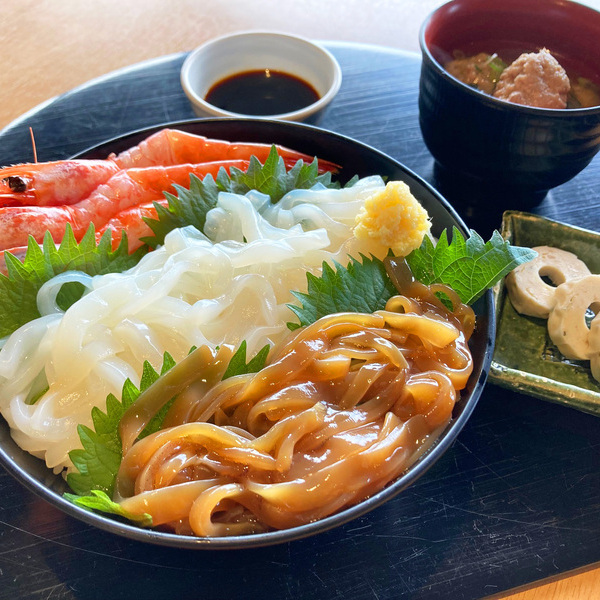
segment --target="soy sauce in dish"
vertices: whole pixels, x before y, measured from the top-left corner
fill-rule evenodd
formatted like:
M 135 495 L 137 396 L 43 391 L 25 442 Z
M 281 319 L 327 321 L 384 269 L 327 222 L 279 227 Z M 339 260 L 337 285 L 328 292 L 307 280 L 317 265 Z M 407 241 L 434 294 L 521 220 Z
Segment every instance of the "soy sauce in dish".
M 207 102 L 222 109 L 232 112 L 251 115 L 275 115 L 291 112 L 308 106 L 319 100 L 319 95 L 309 83 L 293 75 L 280 71 L 268 69 L 247 71 L 230 76 L 218 82 L 210 88 L 205 98 Z

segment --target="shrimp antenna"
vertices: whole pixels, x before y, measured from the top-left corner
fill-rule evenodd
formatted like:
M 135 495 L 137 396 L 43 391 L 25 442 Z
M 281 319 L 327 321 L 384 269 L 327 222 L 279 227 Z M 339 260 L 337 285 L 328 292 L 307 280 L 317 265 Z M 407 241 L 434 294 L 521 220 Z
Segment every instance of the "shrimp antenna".
M 38 161 L 37 157 L 37 153 L 34 135 L 32 127 L 29 127 L 30 134 L 31 138 L 33 154 L 34 159 L 34 163 L 37 163 Z

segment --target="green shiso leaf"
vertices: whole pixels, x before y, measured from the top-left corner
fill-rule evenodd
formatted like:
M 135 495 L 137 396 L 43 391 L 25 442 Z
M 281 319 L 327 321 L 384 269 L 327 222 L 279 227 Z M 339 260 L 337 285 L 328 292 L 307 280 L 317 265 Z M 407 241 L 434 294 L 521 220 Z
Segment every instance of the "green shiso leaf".
M 69 456 L 77 471 L 67 475 L 67 482 L 76 495 L 88 495 L 94 490 L 100 490 L 112 496 L 115 480 L 122 458 L 122 446 L 118 428 L 121 418 L 141 393 L 150 387 L 160 376 L 168 371 L 175 363 L 169 354 L 165 352 L 160 375 L 148 361 L 144 362 L 139 390 L 128 378 L 124 383 L 120 401 L 111 393 L 107 398 L 105 413 L 97 407 L 92 408 L 93 429 L 83 425 L 78 425 L 78 432 L 83 448 L 70 451 Z M 143 432 L 143 436 L 157 430 L 162 422 L 158 414 Z
M 519 264 L 529 261 L 536 256 L 536 251 L 511 245 L 496 231 L 487 243 L 473 230 L 466 241 L 458 229 L 454 228 L 452 241 L 450 244 L 445 229 L 435 246 L 429 237 L 425 237 L 421 247 L 412 252 L 406 260 L 415 278 L 425 284 L 442 283 L 453 288 L 464 303 L 471 304 Z M 307 273 L 308 288 L 306 293 L 292 292 L 301 305 L 288 304 L 289 308 L 298 316 L 300 323 L 287 323 L 292 330 L 312 323 L 324 316 L 338 312 L 359 312 L 370 313 L 384 308 L 387 300 L 398 292 L 389 277 L 381 259 L 362 257 L 362 262 L 351 257 L 347 268 L 335 263 L 335 269 L 325 262 L 320 277 Z M 451 303 L 447 297 L 442 299 L 451 310 Z
M 511 245 L 503 239 L 500 233 L 495 230 L 489 242 L 485 242 L 475 231 L 471 231 L 467 241 L 457 228 L 453 228 L 452 241 L 448 241 L 447 233 L 444 229 L 435 247 L 429 236 L 425 238 L 421 246 L 410 254 L 406 259 L 416 279 L 425 284 L 442 283 L 454 289 L 464 303 L 471 304 L 517 266 L 534 258 L 537 254 L 534 250 Z
M 104 492 L 100 490 L 91 490 L 90 494 L 85 496 L 78 496 L 73 494 L 65 493 L 64 497 L 76 505 L 89 510 L 94 510 L 111 514 L 133 521 L 143 527 L 152 527 L 152 517 L 148 514 L 144 513 L 140 515 L 135 514 L 125 510 L 117 503 L 112 501 L 110 497 Z
M 270 349 L 270 345 L 265 345 L 248 363 L 246 360 L 247 345 L 245 340 L 241 342 L 238 349 L 232 357 L 228 366 L 222 378 L 224 380 L 233 376 L 259 372 L 265 365 L 268 354 Z
M 286 194 L 295 189 L 307 189 L 320 182 L 327 187 L 332 187 L 331 178 L 331 173 L 328 172 L 320 176 L 318 172 L 318 162 L 316 157 L 312 163 L 308 164 L 301 160 L 297 161 L 288 172 L 284 160 L 278 154 L 275 146 L 272 146 L 268 157 L 263 166 L 256 157 L 251 157 L 248 169 L 244 172 L 232 167 L 230 182 L 222 182 L 226 190 L 238 194 L 244 194 L 251 190 L 255 190 L 270 196 L 272 202 L 276 203 Z
M 57 248 L 49 232 L 45 235 L 42 246 L 38 245 L 32 237 L 29 238 L 26 254 L 22 262 L 9 252 L 4 253 L 8 275 L 0 274 L 0 311 L 3 317 L 0 323 L 0 337 L 7 336 L 23 325 L 41 316 L 37 306 L 37 295 L 42 285 L 56 275 L 69 271 L 77 271 L 92 275 L 96 275 L 124 271 L 136 264 L 147 250 L 142 248 L 132 254 L 128 254 L 128 245 L 125 233 L 116 250 L 112 251 L 111 232 L 107 231 L 96 245 L 95 230 L 91 224 L 82 240 L 78 243 L 75 238 L 71 226 L 67 225 L 62 242 Z M 83 286 L 75 281 L 63 285 L 57 297 L 57 303 L 62 310 L 66 310 L 83 295 Z
M 166 207 L 158 203 L 154 203 L 157 211 L 157 219 L 145 218 L 143 219 L 153 232 L 153 236 L 142 238 L 143 242 L 154 248 L 164 243 L 164 239 L 170 231 L 185 226 L 192 225 L 202 232 L 205 225 L 207 213 L 216 206 L 219 192 L 224 190 L 218 181 L 226 181 L 230 178 L 223 167 L 219 172 L 216 182 L 210 174 L 201 179 L 194 174 L 190 175 L 190 188 L 174 185 L 177 195 L 165 192 L 167 203 Z
M 308 272 L 307 277 L 308 282 L 307 293 L 292 292 L 302 305 L 287 304 L 299 319 L 300 323 L 287 323 L 290 329 L 308 325 L 324 316 L 340 312 L 359 312 L 370 313 L 384 308 L 388 299 L 398 293 L 387 273 L 383 262 L 375 257 L 367 258 L 361 254 L 362 262 L 352 257 L 347 268 L 335 262 L 335 269 L 324 262 L 320 278 Z

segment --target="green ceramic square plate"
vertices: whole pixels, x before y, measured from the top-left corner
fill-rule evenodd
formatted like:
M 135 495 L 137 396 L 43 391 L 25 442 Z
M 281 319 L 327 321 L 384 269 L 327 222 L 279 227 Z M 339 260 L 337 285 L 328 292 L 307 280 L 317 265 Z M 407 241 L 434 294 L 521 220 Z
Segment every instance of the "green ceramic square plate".
M 547 320 L 520 315 L 511 304 L 502 281 L 494 290 L 497 316 L 497 332 L 495 349 L 488 380 L 497 385 L 593 414 L 600 415 L 600 384 L 592 377 L 588 361 L 575 361 L 564 358 L 549 338 L 547 327 Z M 502 234 L 511 244 L 528 247 L 547 245 L 557 247 L 572 252 L 585 262 L 592 273 L 600 273 L 600 233 L 568 225 L 531 214 L 514 211 L 508 211 L 503 214 Z

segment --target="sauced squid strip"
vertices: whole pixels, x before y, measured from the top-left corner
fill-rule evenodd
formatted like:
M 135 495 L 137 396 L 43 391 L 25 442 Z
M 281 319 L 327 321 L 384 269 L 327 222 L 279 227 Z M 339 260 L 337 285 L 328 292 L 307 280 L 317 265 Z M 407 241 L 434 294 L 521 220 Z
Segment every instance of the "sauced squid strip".
M 190 509 L 189 518 L 190 525 L 194 533 L 199 536 L 214 537 L 228 535 L 241 535 L 251 533 L 256 529 L 252 523 L 234 523 L 236 522 L 223 523 L 215 522 L 212 518 L 214 513 L 230 499 L 237 499 L 244 495 L 245 490 L 242 485 L 234 483 L 230 483 L 224 485 L 216 486 L 205 491 L 199 496 Z
M 514 307 L 519 313 L 540 318 L 547 318 L 555 303 L 556 287 L 547 284 L 541 277 L 547 276 L 557 286 L 571 280 L 591 274 L 585 263 L 572 253 L 557 248 L 546 246 L 532 247 L 539 255 L 532 260 L 520 265 L 507 275 L 506 284 L 510 299 Z
M 167 443 L 178 440 L 183 444 L 191 444 L 195 446 L 200 446 L 216 453 L 219 448 L 237 448 L 239 455 L 244 454 L 246 463 L 259 470 L 272 470 L 277 466 L 274 458 L 253 448 L 248 439 L 229 429 L 216 426 L 210 423 L 187 423 L 151 434 L 135 444 L 130 451 L 126 454 L 120 467 L 115 486 L 115 497 L 119 500 L 133 495 L 135 487 L 135 480 L 143 470 L 145 463 Z
M 422 315 L 414 315 L 384 311 L 377 311 L 373 313 L 384 317 L 387 323 L 399 329 L 418 336 L 422 339 L 439 348 L 446 346 L 454 341 L 459 335 L 458 329 L 449 323 Z
M 190 354 L 174 368 L 165 374 L 141 394 L 125 413 L 120 421 L 119 432 L 122 440 L 123 452 L 126 453 L 143 430 L 165 403 L 178 394 L 194 382 L 202 384 L 207 390 L 217 382 L 221 380 L 222 376 L 233 353 L 230 347 L 224 346 L 215 352 L 207 346 L 203 346 Z
M 408 462 L 419 452 L 419 440 L 428 439 L 430 430 L 420 414 L 404 422 L 392 413 L 388 411 L 379 429 L 370 429 L 374 440 L 366 447 L 356 444 L 351 447 L 348 452 L 333 462 L 325 463 L 302 477 L 279 483 L 267 484 L 252 481 L 247 484 L 248 490 L 262 499 L 257 509 L 263 522 L 276 527 L 291 527 L 307 521 L 309 517 L 321 518 L 338 510 L 354 497 L 362 497 L 361 488 L 365 485 L 376 486 L 389 479 L 391 475 Z M 358 475 L 352 484 L 352 474 Z M 339 484 L 346 479 L 346 485 Z M 285 510 L 278 509 L 281 505 Z
M 136 495 L 121 501 L 121 506 L 126 510 L 136 514 L 150 513 L 154 526 L 167 522 L 179 520 L 187 516 L 193 504 L 201 493 L 219 483 L 218 478 L 190 481 L 174 486 L 156 489 Z
M 172 426 L 135 442 L 125 454 L 116 483 L 116 500 L 128 507 L 145 508 L 150 514 L 154 491 L 162 495 L 163 486 L 177 487 L 187 481 L 210 480 L 211 485 L 201 486 L 187 516 L 182 516 L 178 507 L 174 521 L 167 521 L 163 509 L 159 521 L 173 530 L 204 536 L 232 535 L 294 526 L 322 518 L 381 489 L 415 460 L 427 448 L 450 419 L 457 396 L 473 366 L 462 323 L 471 322 L 458 306 L 451 313 L 421 289 L 422 296 L 414 303 L 393 299 L 379 315 L 345 313 L 327 316 L 302 329 L 270 355 L 270 364 L 258 374 L 241 375 L 221 381 L 197 399 L 198 409 L 187 405 L 194 397 L 186 397 L 184 411 L 175 401 L 166 418 Z M 405 310 L 412 306 L 417 314 L 394 315 L 392 308 Z M 186 487 L 185 499 L 175 505 L 190 505 L 193 496 Z M 145 497 L 143 505 L 134 504 L 135 492 Z M 153 403 L 145 418 L 154 412 L 159 403 Z M 448 328 L 441 326 L 444 317 L 453 324 Z M 462 368 L 464 379 L 453 374 Z M 207 366 L 198 375 L 204 380 Z M 188 422 L 201 416 L 203 422 Z

